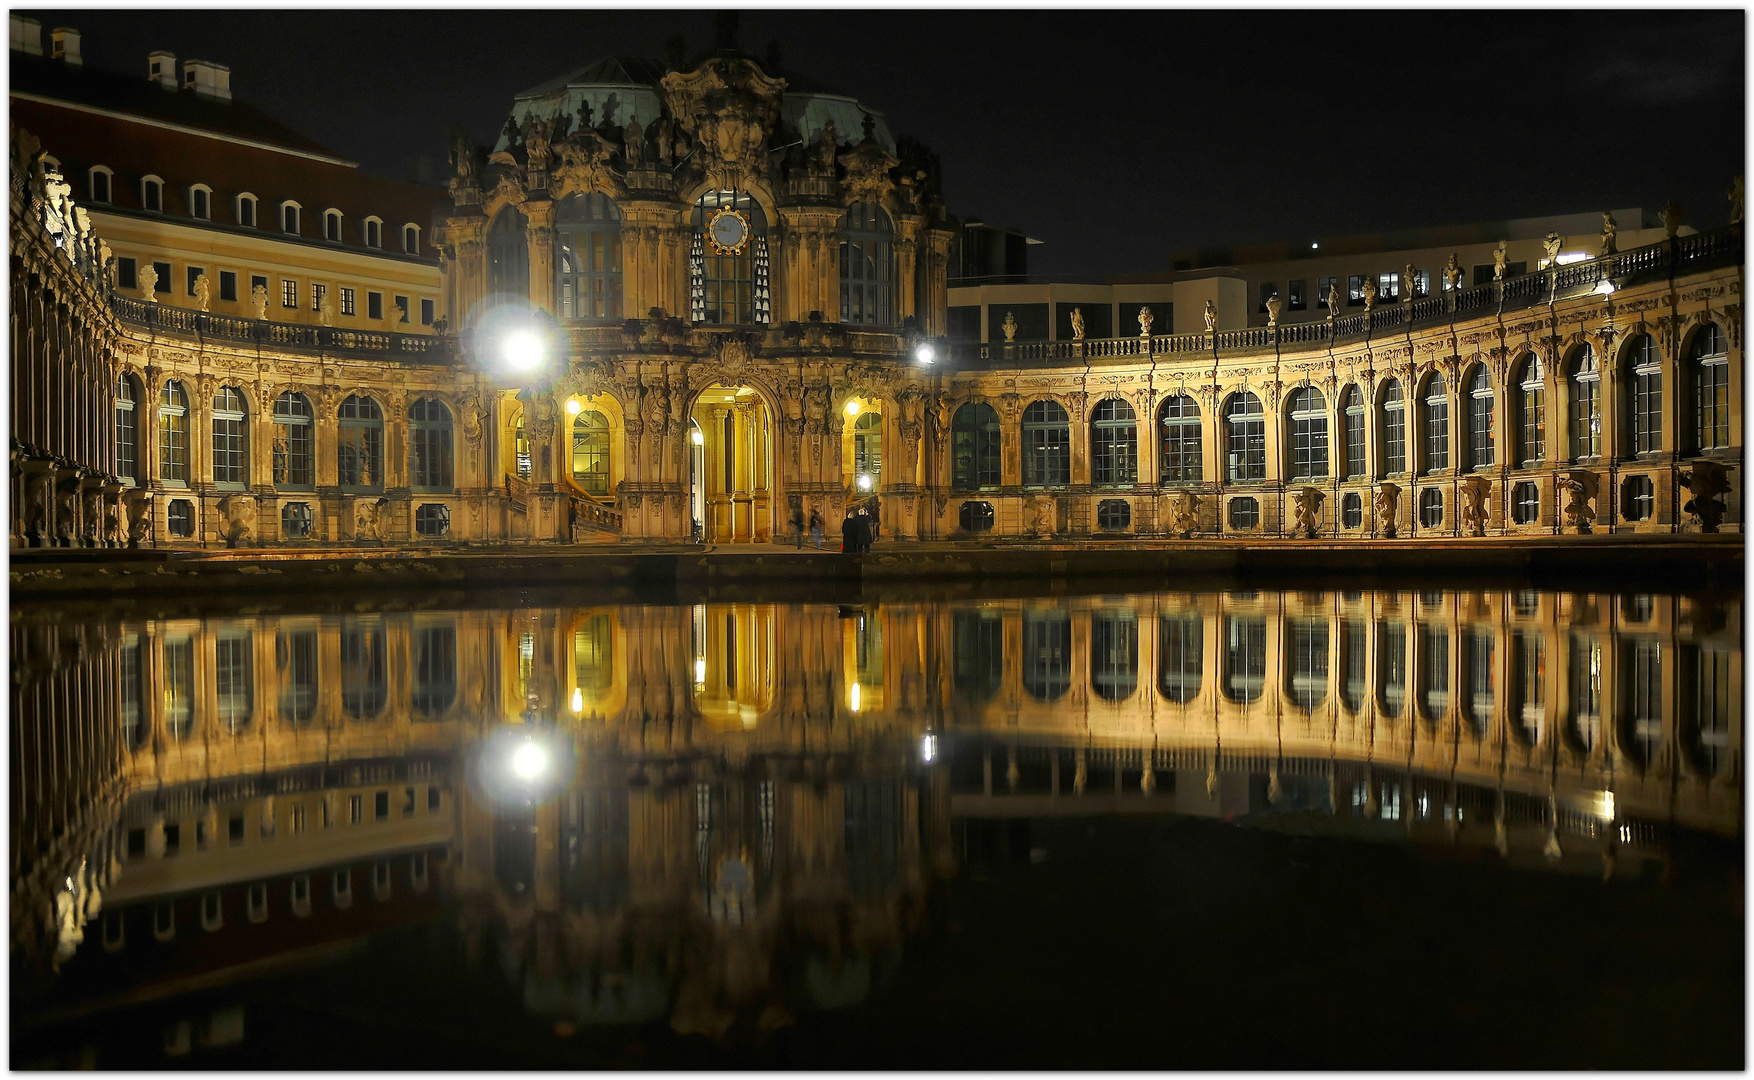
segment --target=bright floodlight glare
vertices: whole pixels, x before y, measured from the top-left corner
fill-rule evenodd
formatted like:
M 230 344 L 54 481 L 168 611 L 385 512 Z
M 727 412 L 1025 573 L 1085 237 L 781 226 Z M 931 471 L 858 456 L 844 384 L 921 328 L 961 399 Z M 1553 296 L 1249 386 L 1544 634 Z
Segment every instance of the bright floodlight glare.
M 525 781 L 535 780 L 545 772 L 549 763 L 547 750 L 532 741 L 526 741 L 513 752 L 511 759 L 511 768 L 514 774 Z
M 543 357 L 542 343 L 537 335 L 530 331 L 517 331 L 508 335 L 502 343 L 502 356 L 507 366 L 514 370 L 529 371 L 540 365 Z
M 700 446 L 704 444 L 704 433 L 697 427 L 690 430 L 690 439 L 693 445 Z
M 935 360 L 935 348 L 929 342 L 922 343 L 916 348 L 915 355 L 916 360 L 922 364 L 932 364 Z
M 873 484 L 872 478 L 868 475 L 862 474 L 857 477 L 857 485 L 860 490 L 865 491 L 871 491 Z
M 566 406 L 566 410 L 569 415 L 576 416 L 581 412 L 582 408 L 581 404 L 575 399 L 568 399 Z
M 926 763 L 932 762 L 935 756 L 936 744 L 936 737 L 932 734 L 927 734 L 922 737 L 921 751 L 922 761 Z
M 1311 247 L 1312 250 L 1319 250 L 1319 242 L 1312 242 Z
M 1598 285 L 1595 291 L 1599 294 L 1606 296 L 1611 295 L 1616 291 L 1613 282 L 1608 280 L 1603 280 Z
M 696 684 L 704 684 L 706 680 L 706 670 L 707 666 L 704 658 L 697 658 L 694 663 L 694 676 Z
M 857 416 L 860 411 L 859 401 L 855 400 L 849 400 L 846 405 L 845 410 L 849 417 Z
M 574 687 L 571 698 L 571 709 L 576 714 L 582 713 L 584 707 L 584 703 L 581 689 Z
M 856 713 L 860 711 L 861 703 L 861 688 L 859 683 L 854 682 L 850 685 L 849 696 L 849 701 L 850 711 Z

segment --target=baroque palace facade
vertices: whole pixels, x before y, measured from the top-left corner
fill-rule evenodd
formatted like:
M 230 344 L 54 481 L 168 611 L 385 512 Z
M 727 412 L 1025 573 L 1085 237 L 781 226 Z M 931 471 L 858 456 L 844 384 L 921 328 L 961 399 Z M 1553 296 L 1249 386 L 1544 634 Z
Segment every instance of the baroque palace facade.
M 13 546 L 278 547 L 521 541 L 768 542 L 788 535 L 794 511 L 835 524 L 851 505 L 873 504 L 885 539 L 1164 537 L 1448 538 L 1594 532 L 1685 532 L 1740 528 L 1742 250 L 1739 193 L 1729 227 L 1685 235 L 1673 208 L 1655 242 L 1598 256 L 1464 286 L 1457 265 L 1413 272 L 1449 287 L 1320 319 L 1243 328 L 1250 315 L 1208 305 L 1207 332 L 1155 333 L 1148 313 L 1134 335 L 1056 340 L 946 341 L 947 268 L 957 229 L 942 207 L 935 158 L 853 99 L 721 49 L 675 71 L 631 57 L 605 61 L 520 94 L 494 148 L 454 141 L 449 189 L 430 226 L 377 214 L 377 244 L 413 243 L 400 272 L 347 263 L 342 229 L 370 230 L 362 211 L 336 212 L 324 275 L 375 275 L 407 305 L 362 316 L 354 289 L 297 292 L 291 310 L 215 311 L 180 270 L 168 297 L 138 282 L 164 232 L 106 236 L 101 219 L 58 167 L 52 130 L 13 133 Z M 133 249 L 134 289 L 118 281 L 119 245 Z M 273 279 L 308 278 L 294 258 Z

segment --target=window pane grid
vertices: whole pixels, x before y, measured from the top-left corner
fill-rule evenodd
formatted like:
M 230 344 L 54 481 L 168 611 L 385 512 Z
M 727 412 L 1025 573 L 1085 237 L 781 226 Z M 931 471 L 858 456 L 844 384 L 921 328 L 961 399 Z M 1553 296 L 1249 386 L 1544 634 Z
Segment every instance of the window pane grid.
M 1023 484 L 1030 487 L 1063 486 L 1069 484 L 1070 449 L 1069 418 L 1063 407 L 1052 401 L 1038 401 L 1029 406 L 1023 415 L 1022 431 L 1024 450 Z
M 1259 399 L 1251 393 L 1243 392 L 1232 397 L 1226 412 L 1228 427 L 1228 477 L 1233 481 L 1264 479 L 1266 462 L 1265 447 L 1265 418 Z

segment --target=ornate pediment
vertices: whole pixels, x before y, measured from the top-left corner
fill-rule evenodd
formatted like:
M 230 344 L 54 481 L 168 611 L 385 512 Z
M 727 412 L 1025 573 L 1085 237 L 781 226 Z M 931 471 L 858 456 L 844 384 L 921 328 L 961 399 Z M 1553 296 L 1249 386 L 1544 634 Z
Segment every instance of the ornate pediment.
M 894 183 L 890 174 L 899 164 L 898 160 L 890 155 L 873 139 L 869 138 L 839 158 L 846 170 L 845 193 L 848 202 L 867 202 L 893 205 Z
M 785 80 L 768 77 L 754 62 L 740 57 L 714 57 L 692 72 L 672 72 L 661 79 L 666 106 L 679 125 L 698 147 L 697 161 L 709 182 L 722 189 L 747 188 L 749 180 L 765 178 L 767 170 L 762 147 L 777 122 Z
M 611 146 L 594 130 L 586 129 L 571 136 L 553 148 L 555 163 L 550 174 L 550 191 L 556 200 L 575 193 L 603 192 L 616 199 L 627 198 L 628 191 L 621 175 L 611 167 Z

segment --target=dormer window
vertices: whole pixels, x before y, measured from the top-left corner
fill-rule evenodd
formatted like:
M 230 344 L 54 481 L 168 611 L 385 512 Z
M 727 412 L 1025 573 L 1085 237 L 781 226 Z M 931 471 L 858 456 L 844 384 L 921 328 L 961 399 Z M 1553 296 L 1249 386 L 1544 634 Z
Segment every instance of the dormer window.
M 403 252 L 411 254 L 420 254 L 420 231 L 418 226 L 411 223 L 405 225 L 402 230 Z
M 211 189 L 204 185 L 197 184 L 192 186 L 189 191 L 189 204 L 191 216 L 198 219 L 211 220 Z
M 337 209 L 328 209 L 324 215 L 324 238 L 331 242 L 341 242 L 342 216 Z
M 111 199 L 112 170 L 104 166 L 94 166 L 89 173 L 90 196 L 91 202 L 109 203 Z
M 162 212 L 163 206 L 163 183 L 161 179 L 155 176 L 148 176 L 142 179 L 142 209 L 153 212 Z
M 300 231 L 300 225 L 299 216 L 301 207 L 296 203 L 289 201 L 281 204 L 281 221 L 283 232 L 297 236 Z
M 255 228 L 257 224 L 257 198 L 248 192 L 236 196 L 236 219 L 239 226 L 249 228 Z
M 367 217 L 363 223 L 365 245 L 372 248 L 381 248 L 381 231 L 382 225 L 381 220 L 375 217 Z

